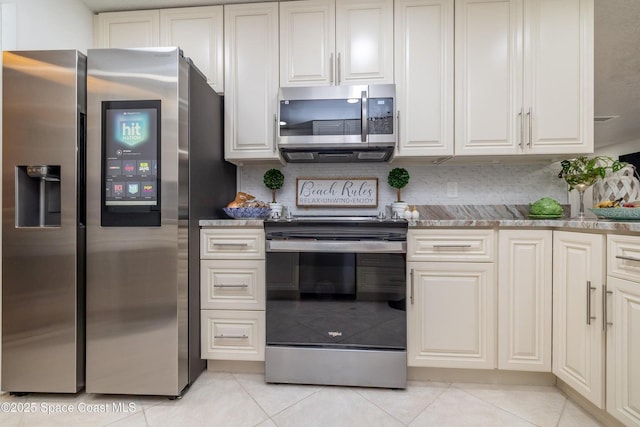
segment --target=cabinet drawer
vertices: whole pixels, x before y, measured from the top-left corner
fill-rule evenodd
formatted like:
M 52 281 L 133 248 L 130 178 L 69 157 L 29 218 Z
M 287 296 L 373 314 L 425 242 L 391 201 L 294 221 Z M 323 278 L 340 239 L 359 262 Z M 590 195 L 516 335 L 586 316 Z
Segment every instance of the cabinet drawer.
M 201 309 L 207 309 L 265 310 L 265 262 L 261 260 L 201 260 L 200 264 L 201 272 Z
M 264 361 L 265 343 L 265 311 L 260 311 L 201 310 L 201 355 L 202 359 L 226 360 L 241 360 Z
M 455 261 L 478 262 L 492 262 L 495 258 L 495 230 L 459 229 L 414 229 L 408 231 L 407 242 L 407 261 Z
M 640 282 L 640 236 L 612 235 L 608 235 L 607 240 L 607 252 L 608 256 L 607 269 L 607 274 L 611 276 L 637 282 Z
M 264 232 L 263 228 L 212 228 L 208 229 L 202 229 L 200 234 L 201 254 L 201 259 L 264 259 L 265 255 L 265 245 Z

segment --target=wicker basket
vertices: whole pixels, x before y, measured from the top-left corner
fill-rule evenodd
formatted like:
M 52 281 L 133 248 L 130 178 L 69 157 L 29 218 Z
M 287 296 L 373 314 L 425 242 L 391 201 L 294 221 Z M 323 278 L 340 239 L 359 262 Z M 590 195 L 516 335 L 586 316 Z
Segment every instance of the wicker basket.
M 629 165 L 616 172 L 608 175 L 603 179 L 599 180 L 593 185 L 593 201 L 594 205 L 602 201 L 609 200 L 613 201 L 621 199 L 625 202 L 640 200 L 640 182 L 637 177 L 637 173 L 633 165 Z

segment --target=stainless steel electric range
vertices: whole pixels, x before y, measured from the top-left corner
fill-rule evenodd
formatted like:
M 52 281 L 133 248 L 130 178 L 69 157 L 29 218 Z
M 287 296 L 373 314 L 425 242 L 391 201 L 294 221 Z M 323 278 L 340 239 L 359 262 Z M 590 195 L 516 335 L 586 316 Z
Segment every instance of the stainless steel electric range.
M 375 217 L 298 217 L 291 219 L 265 222 L 267 259 L 266 356 L 265 378 L 267 382 L 317 384 L 404 388 L 406 384 L 406 220 L 382 220 Z

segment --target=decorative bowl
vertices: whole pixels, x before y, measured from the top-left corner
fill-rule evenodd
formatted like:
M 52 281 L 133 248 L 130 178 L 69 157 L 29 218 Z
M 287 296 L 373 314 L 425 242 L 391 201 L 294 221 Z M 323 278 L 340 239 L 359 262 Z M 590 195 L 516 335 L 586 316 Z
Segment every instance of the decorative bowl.
M 264 219 L 268 217 L 271 212 L 271 209 L 267 207 L 247 207 L 243 208 L 223 208 L 224 212 L 230 217 L 234 219 Z
M 600 218 L 604 218 L 608 219 L 628 221 L 631 220 L 640 220 L 640 208 L 589 208 L 593 213 Z

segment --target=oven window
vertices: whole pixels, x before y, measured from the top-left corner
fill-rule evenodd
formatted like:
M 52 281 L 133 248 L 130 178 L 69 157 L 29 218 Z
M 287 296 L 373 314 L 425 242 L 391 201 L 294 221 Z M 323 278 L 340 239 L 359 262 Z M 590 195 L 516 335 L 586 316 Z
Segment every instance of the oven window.
M 327 347 L 388 350 L 406 349 L 406 260 L 404 254 L 354 253 L 292 253 L 270 252 L 267 256 L 267 345 Z

